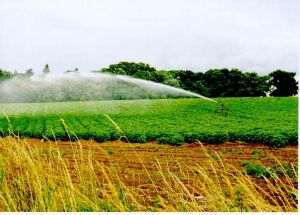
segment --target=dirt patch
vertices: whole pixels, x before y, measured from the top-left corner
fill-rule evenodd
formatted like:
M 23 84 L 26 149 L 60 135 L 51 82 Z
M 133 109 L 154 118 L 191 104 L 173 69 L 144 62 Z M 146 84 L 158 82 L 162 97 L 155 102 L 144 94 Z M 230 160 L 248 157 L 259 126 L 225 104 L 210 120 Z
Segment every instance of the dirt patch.
M 99 143 L 92 141 L 82 140 L 76 143 L 75 142 L 59 141 L 55 142 L 49 141 L 42 141 L 39 139 L 26 139 L 26 142 L 30 142 L 32 147 L 38 147 L 47 150 L 50 146 L 59 148 L 65 159 L 73 160 L 73 147 L 78 147 L 80 142 L 80 146 L 83 155 L 92 153 L 94 158 L 99 162 L 107 166 L 114 166 L 126 174 L 120 177 L 125 177 L 125 181 L 128 181 L 125 176 L 132 172 L 135 175 L 144 168 L 155 171 L 158 163 L 163 168 L 168 168 L 174 171 L 178 171 L 185 166 L 193 167 L 213 159 L 218 160 L 219 158 L 223 162 L 229 163 L 237 168 L 241 168 L 241 162 L 248 160 L 258 162 L 266 166 L 270 166 L 274 165 L 274 157 L 281 162 L 291 163 L 295 166 L 298 162 L 298 146 L 292 145 L 282 148 L 274 148 L 261 144 L 246 144 L 235 142 L 230 142 L 222 144 L 186 144 L 179 146 L 164 145 L 153 142 L 142 144 L 125 143 L 120 141 L 114 141 Z
M 112 141 L 101 143 L 91 140 L 81 140 L 78 142 L 58 141 L 45 141 L 38 139 L 25 139 L 25 141 L 30 143 L 34 147 L 44 148 L 45 150 L 50 147 L 58 147 L 64 154 L 67 159 L 68 154 L 72 152 L 72 147 L 78 147 L 79 143 L 83 153 L 92 152 L 97 160 L 105 162 L 109 160 L 110 164 L 117 164 L 129 166 L 133 165 L 138 161 L 133 158 L 139 158 L 143 160 L 144 164 L 149 164 L 150 167 L 157 160 L 162 164 L 171 163 L 182 162 L 186 164 L 195 164 L 209 158 L 208 156 L 217 158 L 219 156 L 223 162 L 229 162 L 238 166 L 241 161 L 248 160 L 254 160 L 259 161 L 266 165 L 270 164 L 269 161 L 276 157 L 277 160 L 293 163 L 298 163 L 298 147 L 295 145 L 290 145 L 283 148 L 275 148 L 267 146 L 263 144 L 248 144 L 236 142 L 229 142 L 222 144 L 186 144 L 179 146 L 165 145 L 152 142 L 140 144 L 132 143 L 127 143 L 119 141 Z

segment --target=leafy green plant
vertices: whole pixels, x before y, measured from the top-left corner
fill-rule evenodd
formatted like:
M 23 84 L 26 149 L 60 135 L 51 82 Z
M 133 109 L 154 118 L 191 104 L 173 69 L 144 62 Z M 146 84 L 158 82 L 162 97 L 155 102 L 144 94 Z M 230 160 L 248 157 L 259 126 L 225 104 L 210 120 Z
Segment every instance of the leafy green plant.
M 246 161 L 242 163 L 242 165 L 246 173 L 247 174 L 256 177 L 261 178 L 265 177 L 268 178 L 274 175 L 270 169 L 263 166 L 263 165 L 250 162 L 251 161 Z
M 262 155 L 262 151 L 258 149 L 254 149 L 251 153 L 251 159 L 255 159 L 255 160 L 260 158 Z
M 238 208 L 239 212 L 244 212 L 246 210 L 244 201 L 245 197 L 245 191 L 243 187 L 239 186 L 238 186 L 235 191 L 235 193 L 234 206 Z

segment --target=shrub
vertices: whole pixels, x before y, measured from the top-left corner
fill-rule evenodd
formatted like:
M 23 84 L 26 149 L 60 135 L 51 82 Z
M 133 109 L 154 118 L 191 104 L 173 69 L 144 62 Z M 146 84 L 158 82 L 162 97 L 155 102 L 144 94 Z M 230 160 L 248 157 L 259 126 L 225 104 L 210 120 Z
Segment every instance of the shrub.
M 249 175 L 260 178 L 266 177 L 268 178 L 272 176 L 274 174 L 269 169 L 259 164 L 256 164 L 249 161 L 245 161 L 242 165 L 248 175 Z

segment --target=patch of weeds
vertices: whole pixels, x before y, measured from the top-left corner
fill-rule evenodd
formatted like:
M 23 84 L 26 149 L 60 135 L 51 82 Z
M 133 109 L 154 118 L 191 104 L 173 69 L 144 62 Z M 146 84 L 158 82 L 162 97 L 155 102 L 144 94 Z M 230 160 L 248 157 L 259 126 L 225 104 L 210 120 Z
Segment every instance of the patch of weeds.
M 235 153 L 236 155 L 240 155 L 244 154 L 244 149 L 240 148 L 236 149 Z
M 5 178 L 5 171 L 4 164 L 3 166 L 1 159 L 0 161 L 0 187 L 3 183 Z
M 78 204 L 79 210 L 81 212 L 92 212 L 95 210 L 90 206 L 85 203 L 81 202 Z
M 156 196 L 153 202 L 154 207 L 157 208 L 162 208 L 163 206 L 164 205 L 162 200 L 160 196 Z
M 293 190 L 289 191 L 289 193 L 293 200 L 296 200 L 294 201 L 298 202 L 298 190 L 296 189 L 291 189 Z
M 110 212 L 114 212 L 118 211 L 117 209 L 111 202 L 107 201 L 101 201 L 99 204 L 99 206 L 101 210 L 101 211 Z
M 238 186 L 235 191 L 234 207 L 238 209 L 240 213 L 241 212 L 245 212 L 249 210 L 245 207 L 245 202 L 244 204 L 245 198 L 245 191 L 243 187 L 242 186 Z
M 106 151 L 108 155 L 113 155 L 114 153 L 113 149 L 112 148 L 108 148 Z
M 43 198 L 45 202 L 45 207 L 48 209 L 46 210 L 50 210 L 50 206 L 53 204 L 55 192 L 56 188 L 55 185 L 47 184 L 43 186 Z
M 128 199 L 127 199 L 125 191 L 120 187 L 119 187 L 118 191 L 118 195 L 119 199 L 124 207 L 128 209 L 129 211 L 133 211 L 136 210 L 135 206 L 133 204 L 129 203 Z
M 257 160 L 258 159 L 262 156 L 262 151 L 258 149 L 254 149 L 251 153 L 251 159 Z
M 291 164 L 287 162 L 286 162 L 281 165 L 275 165 L 271 167 L 271 171 L 275 173 L 276 175 L 281 176 L 287 175 L 288 177 L 293 178 L 297 178 L 298 167 L 297 164 L 294 166 Z
M 239 153 L 239 155 L 245 154 L 244 153 L 244 149 L 240 149 L 238 153 Z
M 249 161 L 244 161 L 242 164 L 243 167 L 247 175 L 253 176 L 259 178 L 260 178 L 267 177 L 265 178 L 273 177 L 274 175 L 272 171 L 268 168 L 267 168 L 260 164 L 253 163 Z

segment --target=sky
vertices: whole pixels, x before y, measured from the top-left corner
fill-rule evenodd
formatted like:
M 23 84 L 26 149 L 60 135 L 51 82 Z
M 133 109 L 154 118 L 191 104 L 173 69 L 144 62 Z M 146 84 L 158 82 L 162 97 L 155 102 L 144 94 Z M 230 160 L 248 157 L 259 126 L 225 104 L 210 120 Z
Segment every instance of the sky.
M 160 69 L 189 69 L 195 71 L 205 71 L 210 68 L 238 68 L 248 71 L 255 71 L 261 74 L 266 74 L 276 69 L 283 69 L 296 72 L 300 71 L 300 0 L 168 0 L 23 0 L 0 0 L 0 69 L 24 71 L 32 67 L 35 72 L 40 72 L 45 64 L 49 64 L 52 71 L 61 72 L 78 67 L 80 71 L 87 71 L 96 70 L 121 61 L 132 61 L 148 63 Z

